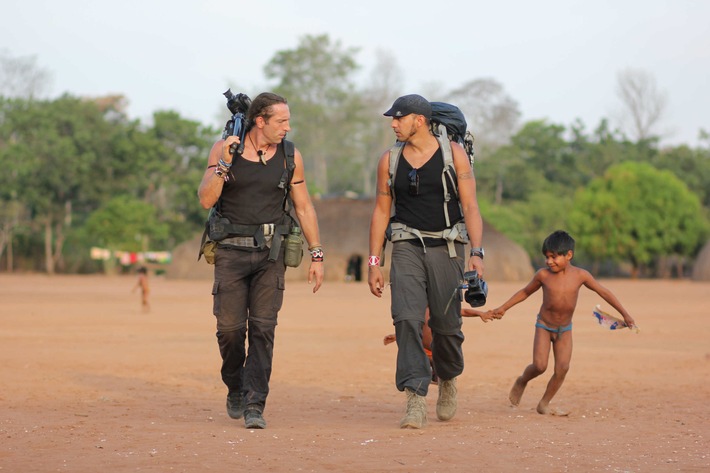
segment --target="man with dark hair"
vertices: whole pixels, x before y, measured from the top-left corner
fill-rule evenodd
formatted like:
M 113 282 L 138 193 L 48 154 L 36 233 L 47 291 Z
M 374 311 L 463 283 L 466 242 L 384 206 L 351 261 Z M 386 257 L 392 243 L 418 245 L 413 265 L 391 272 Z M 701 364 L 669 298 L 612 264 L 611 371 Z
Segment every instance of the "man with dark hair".
M 284 139 L 290 128 L 290 111 L 285 99 L 273 93 L 262 93 L 254 99 L 247 112 L 247 130 L 241 155 L 232 154 L 240 142 L 239 136 L 230 136 L 215 143 L 209 155 L 208 165 L 198 190 L 201 205 L 206 209 L 217 206 L 222 218 L 228 220 L 229 236 L 218 241 L 215 257 L 215 278 L 212 292 L 214 300 L 213 312 L 217 322 L 217 339 L 222 360 L 221 377 L 228 388 L 227 411 L 230 417 L 238 419 L 244 416 L 246 428 L 266 428 L 263 414 L 269 389 L 277 315 L 282 305 L 285 282 L 285 271 L 283 238 L 295 224 L 289 213 L 288 204 L 292 201 L 296 216 L 309 246 L 311 262 L 308 274 L 309 283 L 314 282 L 313 293 L 319 289 L 323 281 L 323 251 L 321 247 L 316 213 L 305 183 L 303 158 L 298 150 Z M 294 168 L 289 182 L 283 181 L 288 169 L 287 150 L 293 150 Z M 248 334 L 248 354 L 245 346 Z
M 385 284 L 379 265 L 386 235 L 393 244 L 390 275 L 392 296 L 391 308 L 398 350 L 396 376 L 396 387 L 407 395 L 406 413 L 399 426 L 403 428 L 422 428 L 426 423 L 426 397 L 432 376 L 430 364 L 422 344 L 422 334 L 427 306 L 430 310 L 429 326 L 432 332 L 432 357 L 434 368 L 439 378 L 439 393 L 436 412 L 439 420 L 449 420 L 455 415 L 457 404 L 456 377 L 463 372 L 464 362 L 462 347 L 464 336 L 461 330 L 461 301 L 452 295 L 464 276 L 465 244 L 470 241 L 472 250 L 468 265 L 469 270 L 477 270 L 479 276 L 483 275 L 482 221 L 476 198 L 476 186 L 472 168 L 465 150 L 456 142 L 440 144 L 430 127 L 432 108 L 430 102 L 418 95 L 407 95 L 397 99 L 384 115 L 389 117 L 401 150 L 395 169 L 391 176 L 390 149 L 380 156 L 377 172 L 376 202 L 370 225 L 369 287 L 374 296 L 381 297 Z M 442 177 L 447 169 L 445 153 L 452 154 L 454 175 L 459 193 L 447 192 Z M 389 219 L 394 202 L 394 215 Z

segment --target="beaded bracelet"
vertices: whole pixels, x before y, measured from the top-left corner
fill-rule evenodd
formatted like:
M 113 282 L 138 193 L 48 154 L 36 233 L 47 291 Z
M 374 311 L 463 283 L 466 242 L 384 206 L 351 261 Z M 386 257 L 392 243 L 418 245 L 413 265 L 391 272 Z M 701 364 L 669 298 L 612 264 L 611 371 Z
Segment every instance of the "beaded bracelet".
M 219 160 L 219 166 L 221 167 L 228 168 L 226 169 L 231 168 L 232 164 L 234 163 L 230 162 L 230 163 L 225 162 L 221 157 Z
M 215 174 L 219 177 L 224 180 L 225 183 L 229 181 L 229 170 L 230 169 L 219 166 L 215 168 Z
M 309 251 L 311 255 L 311 261 L 314 262 L 323 262 L 324 258 L 324 253 L 322 248 L 320 247 L 315 247 L 311 249 L 309 249 Z

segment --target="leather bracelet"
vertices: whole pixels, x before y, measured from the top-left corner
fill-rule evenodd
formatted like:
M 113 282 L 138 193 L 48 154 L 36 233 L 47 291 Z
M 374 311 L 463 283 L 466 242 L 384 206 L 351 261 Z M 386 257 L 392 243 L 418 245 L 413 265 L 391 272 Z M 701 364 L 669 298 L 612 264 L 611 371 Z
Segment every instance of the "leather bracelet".
M 229 171 L 228 169 L 226 170 L 220 167 L 216 167 L 215 170 L 215 174 L 226 182 L 230 181 L 229 180 Z

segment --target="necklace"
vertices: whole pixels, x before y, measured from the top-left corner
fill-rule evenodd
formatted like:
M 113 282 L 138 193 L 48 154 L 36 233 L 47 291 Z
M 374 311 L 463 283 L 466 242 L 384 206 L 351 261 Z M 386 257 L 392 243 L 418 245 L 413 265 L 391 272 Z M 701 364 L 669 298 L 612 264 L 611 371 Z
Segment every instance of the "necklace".
M 267 164 L 265 158 L 265 156 L 269 149 L 271 145 L 270 142 L 267 146 L 265 150 L 258 149 L 254 143 L 251 133 L 249 135 L 249 139 L 252 145 L 255 149 L 258 156 L 262 164 L 265 165 Z

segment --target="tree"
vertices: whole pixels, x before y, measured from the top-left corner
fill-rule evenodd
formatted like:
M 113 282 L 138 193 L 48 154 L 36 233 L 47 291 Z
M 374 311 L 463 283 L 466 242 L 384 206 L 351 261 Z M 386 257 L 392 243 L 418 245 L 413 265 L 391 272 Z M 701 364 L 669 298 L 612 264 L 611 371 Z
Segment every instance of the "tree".
M 669 171 L 660 171 L 645 163 L 626 162 L 609 168 L 604 177 L 593 180 L 588 187 L 577 193 L 569 219 L 570 230 L 578 236 L 578 248 L 598 260 L 609 259 L 618 262 L 630 262 L 633 268 L 633 276 L 637 276 L 641 270 L 665 255 L 691 256 L 696 253 L 708 234 L 709 226 L 697 196 L 687 189 L 684 183 Z
M 0 50 L 0 94 L 9 97 L 33 99 L 47 91 L 51 80 L 51 74 L 46 70 L 41 68 L 37 65 L 35 56 L 17 57 L 11 57 L 9 53 L 4 50 Z
M 667 95 L 658 89 L 654 76 L 646 71 L 629 68 L 617 73 L 617 95 L 621 102 L 622 106 L 621 126 L 637 141 L 643 141 L 658 135 L 656 128 L 662 119 L 667 107 Z
M 155 248 L 151 246 L 157 242 L 163 242 L 167 239 L 169 227 L 165 224 L 158 221 L 157 209 L 151 205 L 130 196 L 122 195 L 114 198 L 89 216 L 84 227 L 85 233 L 91 235 L 93 244 L 113 251 L 144 252 Z M 107 268 L 111 267 L 110 262 Z
M 54 101 L 32 101 L 16 99 L 4 103 L 2 127 L 10 137 L 0 152 L 3 169 L 14 178 L 12 186 L 32 216 L 33 224 L 44 236 L 45 269 L 50 274 L 54 273 L 57 263 L 61 264 L 62 250 L 67 230 L 71 227 L 76 207 L 85 208 L 94 194 L 88 189 L 102 184 L 89 179 L 94 166 L 104 157 L 108 156 L 107 139 L 110 129 L 97 107 L 93 103 L 66 96 Z
M 462 110 L 466 117 L 469 130 L 474 134 L 477 151 L 489 152 L 503 145 L 508 144 L 512 135 L 516 132 L 521 113 L 517 102 L 506 93 L 501 83 L 491 78 L 480 78 L 468 82 L 446 95 L 445 101 L 455 104 Z
M 395 137 L 391 128 L 391 121 L 382 115 L 400 94 L 403 82 L 403 76 L 395 55 L 382 49 L 376 52 L 376 63 L 369 79 L 369 83 L 363 91 L 364 112 L 366 116 L 362 122 L 362 128 L 359 141 L 361 151 L 356 159 L 361 167 L 362 187 L 362 193 L 367 196 L 375 196 L 376 172 L 379 156 L 394 143 Z
M 293 134 L 298 140 L 298 147 L 306 158 L 306 170 L 312 167 L 312 181 L 318 192 L 328 193 L 330 189 L 328 161 L 336 157 L 345 165 L 344 174 L 350 173 L 349 165 L 352 149 L 357 137 L 352 131 L 353 123 L 363 119 L 360 112 L 362 105 L 354 91 L 354 86 L 351 75 L 356 71 L 357 65 L 354 59 L 357 49 L 342 47 L 339 41 L 332 43 L 327 35 L 313 36 L 307 35 L 301 39 L 297 49 L 278 51 L 264 69 L 267 78 L 280 81 L 274 91 L 286 97 L 295 118 L 292 123 Z

